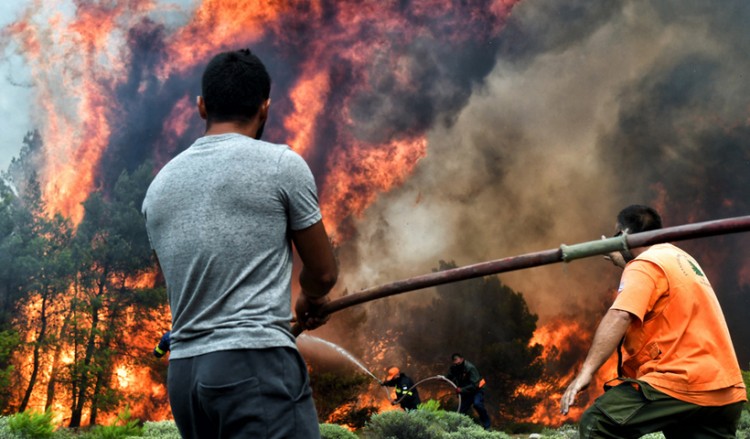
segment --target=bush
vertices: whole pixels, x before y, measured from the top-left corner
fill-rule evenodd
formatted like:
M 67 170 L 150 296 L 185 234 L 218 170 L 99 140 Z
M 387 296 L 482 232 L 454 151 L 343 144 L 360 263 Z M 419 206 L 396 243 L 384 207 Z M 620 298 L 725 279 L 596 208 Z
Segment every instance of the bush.
M 466 439 L 470 438 L 493 439 L 504 439 L 509 437 L 503 433 L 485 431 L 469 417 L 458 413 L 439 410 L 433 410 L 431 406 L 429 410 L 399 411 L 390 411 L 374 415 L 364 428 L 364 437 L 372 439 Z
M 15 435 L 11 433 L 8 424 L 9 418 L 5 416 L 0 416 L 0 439 L 12 439 Z
M 357 439 L 356 435 L 342 426 L 335 424 L 323 423 L 325 424 L 320 424 L 320 431 L 321 439 Z
M 110 426 L 95 426 L 85 436 L 86 438 L 99 439 L 122 439 L 133 436 L 140 437 L 142 432 L 142 427 L 139 426 L 138 420 L 131 420 L 129 408 L 127 405 L 123 413 L 118 415 L 115 421 Z
M 7 420 L 7 427 L 12 436 L 23 438 L 49 438 L 53 436 L 55 428 L 52 421 L 52 413 L 49 409 L 42 413 L 31 411 L 26 411 L 10 416 Z
M 750 412 L 746 409 L 744 409 L 741 413 L 740 419 L 738 425 L 738 430 L 750 430 Z
M 579 434 L 577 426 L 569 424 L 565 424 L 558 428 L 559 429 L 544 428 L 541 433 L 542 437 L 546 439 L 579 439 Z
M 181 439 L 181 436 L 175 423 L 172 421 L 148 422 L 148 421 L 143 424 L 142 437 L 146 438 L 161 439 Z

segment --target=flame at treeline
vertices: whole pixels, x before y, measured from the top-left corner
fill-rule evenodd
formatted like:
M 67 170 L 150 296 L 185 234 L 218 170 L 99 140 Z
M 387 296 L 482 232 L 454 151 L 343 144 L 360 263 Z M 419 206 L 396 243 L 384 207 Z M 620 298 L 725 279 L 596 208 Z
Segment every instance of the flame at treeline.
M 330 1 L 286 2 L 207 0 L 201 2 L 34 0 L 2 33 L 3 48 L 24 58 L 33 88 L 32 117 L 44 145 L 33 155 L 47 208 L 79 224 L 85 215 L 81 205 L 94 191 L 111 192 L 119 175 L 150 161 L 154 172 L 202 133 L 203 125 L 194 107 L 203 65 L 218 51 L 249 47 L 265 62 L 273 78 L 271 115 L 264 139 L 288 144 L 306 158 L 316 177 L 326 226 L 341 246 L 342 288 L 354 290 L 430 271 L 440 258 L 455 258 L 459 265 L 597 238 L 611 231 L 614 212 L 627 203 L 655 204 L 670 225 L 747 214 L 750 158 L 747 103 L 738 97 L 750 94 L 737 73 L 750 68 L 744 28 L 750 13 L 740 0 L 709 13 L 696 2 L 613 3 L 482 0 L 475 1 L 345 2 Z M 546 382 L 518 387 L 518 393 L 549 395 L 548 403 L 537 406 L 530 420 L 556 425 L 564 420 L 555 414 L 559 392 L 583 357 L 596 320 L 617 278 L 593 263 L 581 262 L 568 267 L 509 274 L 502 280 L 522 291 L 532 311 L 543 317 L 531 343 L 540 343 L 550 367 Z M 153 376 L 154 364 L 132 358 L 148 354 L 169 322 L 167 309 L 148 316 L 128 317 L 117 347 L 129 351 L 112 366 L 112 384 L 131 396 L 134 415 L 147 419 L 169 418 L 162 376 Z M 699 255 L 724 304 L 735 342 L 750 334 L 739 311 L 750 283 L 747 257 L 739 253 L 744 237 L 687 246 Z M 366 359 L 378 367 L 410 358 L 403 347 L 390 344 Z M 333 320 L 326 334 L 347 347 L 360 341 Z M 79 352 L 50 349 L 45 364 L 73 365 Z M 410 319 L 423 319 L 418 310 L 432 297 L 416 293 L 406 303 Z M 445 364 L 414 365 L 418 378 L 445 371 Z M 51 399 L 40 384 L 31 396 L 31 407 L 42 408 Z M 58 395 L 54 406 L 63 412 L 74 403 Z M 464 350 L 477 343 L 468 328 L 467 345 L 444 348 Z M 122 285 L 142 281 L 144 274 L 118 279 Z M 40 314 L 41 303 L 29 302 L 26 313 Z M 387 408 L 379 388 L 372 404 Z M 383 315 L 372 313 L 367 324 L 376 327 Z M 57 315 L 58 329 L 67 322 L 63 307 Z M 69 297 L 84 294 L 73 285 Z M 612 376 L 610 364 L 601 377 Z M 429 395 L 445 394 L 439 387 Z

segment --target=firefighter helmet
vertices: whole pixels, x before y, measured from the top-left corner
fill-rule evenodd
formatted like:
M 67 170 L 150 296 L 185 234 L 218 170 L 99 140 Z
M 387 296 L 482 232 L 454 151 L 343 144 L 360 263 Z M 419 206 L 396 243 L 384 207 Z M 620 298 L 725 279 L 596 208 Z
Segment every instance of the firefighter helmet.
M 400 371 L 397 367 L 392 367 L 388 369 L 388 375 L 386 379 L 386 381 L 390 380 L 394 378 L 399 375 Z

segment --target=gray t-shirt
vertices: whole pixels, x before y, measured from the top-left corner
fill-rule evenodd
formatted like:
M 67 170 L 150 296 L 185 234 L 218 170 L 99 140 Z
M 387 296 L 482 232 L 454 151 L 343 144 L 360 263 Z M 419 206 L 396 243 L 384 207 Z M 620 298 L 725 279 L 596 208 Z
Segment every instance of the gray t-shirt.
M 223 134 L 203 137 L 164 166 L 149 187 L 142 208 L 151 244 L 157 255 L 165 278 L 172 314 L 171 359 L 179 359 L 222 350 L 296 346 L 290 331 L 292 251 L 289 231 L 305 229 L 321 220 L 314 178 L 305 161 L 287 146 L 263 142 L 238 134 Z

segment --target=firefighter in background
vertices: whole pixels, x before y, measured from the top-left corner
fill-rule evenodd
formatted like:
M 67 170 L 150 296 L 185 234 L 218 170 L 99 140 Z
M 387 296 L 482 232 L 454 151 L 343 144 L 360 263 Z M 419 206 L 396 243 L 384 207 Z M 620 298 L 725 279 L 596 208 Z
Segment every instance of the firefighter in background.
M 450 379 L 457 387 L 455 392 L 461 395 L 461 404 L 459 408 L 460 413 L 467 414 L 472 405 L 479 416 L 482 426 L 487 430 L 490 428 L 491 422 L 489 415 L 484 405 L 484 389 L 485 381 L 480 374 L 477 368 L 471 363 L 465 360 L 459 352 L 452 354 L 452 365 L 446 378 Z
M 171 331 L 166 331 L 161 338 L 157 346 L 154 348 L 153 353 L 155 357 L 160 358 L 164 356 L 170 349 L 170 335 Z
M 416 410 L 421 401 L 417 390 L 414 386 L 413 380 L 403 373 L 396 367 L 392 367 L 387 370 L 388 375 L 381 384 L 384 386 L 395 387 L 396 398 L 394 402 L 399 401 L 401 407 L 405 410 Z

